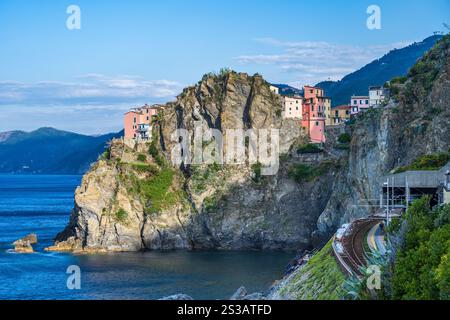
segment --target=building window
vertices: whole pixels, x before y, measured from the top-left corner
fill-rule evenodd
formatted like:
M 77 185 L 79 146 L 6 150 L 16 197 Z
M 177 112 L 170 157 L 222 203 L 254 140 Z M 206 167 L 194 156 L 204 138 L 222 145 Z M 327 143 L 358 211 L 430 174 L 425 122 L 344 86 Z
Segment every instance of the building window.
M 353 104 L 356 105 L 357 105 L 357 100 L 353 100 Z
M 311 111 L 315 112 L 314 111 L 314 105 L 311 106 Z
M 319 126 L 319 122 L 317 120 L 316 122 L 316 126 Z
M 367 100 L 365 101 L 366 105 L 369 104 L 369 100 Z

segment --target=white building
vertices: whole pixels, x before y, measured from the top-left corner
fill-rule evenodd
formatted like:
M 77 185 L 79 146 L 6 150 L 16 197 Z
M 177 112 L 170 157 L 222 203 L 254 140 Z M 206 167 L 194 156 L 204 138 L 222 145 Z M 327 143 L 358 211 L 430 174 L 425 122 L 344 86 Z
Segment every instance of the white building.
M 384 88 L 380 86 L 372 86 L 370 87 L 369 88 L 369 106 L 372 107 L 377 107 L 381 105 L 384 101 L 388 99 L 388 91 Z
M 270 91 L 276 94 L 279 94 L 279 88 L 275 86 L 271 85 L 270 86 Z
M 303 103 L 303 98 L 300 96 L 283 96 L 284 104 L 284 116 L 285 118 L 289 118 L 302 119 L 303 115 L 302 109 Z

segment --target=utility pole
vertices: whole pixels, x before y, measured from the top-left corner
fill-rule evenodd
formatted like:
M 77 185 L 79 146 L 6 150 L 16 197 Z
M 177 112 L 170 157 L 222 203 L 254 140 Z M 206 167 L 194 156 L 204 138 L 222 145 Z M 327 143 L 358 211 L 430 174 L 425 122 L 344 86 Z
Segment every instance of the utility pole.
M 407 175 L 405 177 L 405 190 L 406 206 L 406 210 L 408 210 L 409 206 L 409 187 Z
M 386 224 L 388 219 L 389 203 L 389 177 L 386 182 L 385 181 L 384 186 L 386 186 L 386 211 L 385 209 L 386 213 L 385 213 L 386 215 Z M 384 195 L 384 190 L 383 193 Z

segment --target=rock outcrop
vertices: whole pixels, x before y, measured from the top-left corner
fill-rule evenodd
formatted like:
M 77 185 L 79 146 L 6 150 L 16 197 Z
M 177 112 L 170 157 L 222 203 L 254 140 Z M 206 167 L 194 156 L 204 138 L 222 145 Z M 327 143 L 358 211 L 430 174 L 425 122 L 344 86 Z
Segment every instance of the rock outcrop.
M 413 68 L 406 82 L 392 86 L 393 98 L 386 107 L 366 111 L 345 128 L 328 130 L 329 138 L 323 154 L 318 158 L 295 156 L 295 147 L 306 139 L 297 120 L 282 119 L 282 99 L 270 91 L 268 83 L 259 75 L 250 76 L 244 73 L 224 72 L 219 75 L 205 75 L 197 85 L 185 89 L 176 100 L 165 105 L 154 128 L 153 142 L 136 144 L 113 139 L 108 154 L 98 161 L 85 176 L 75 195 L 75 206 L 68 225 L 56 238 L 55 245 L 48 250 L 84 252 L 94 252 L 181 249 L 301 249 L 323 246 L 342 223 L 370 214 L 378 206 L 380 178 L 397 167 L 409 163 L 419 155 L 448 150 L 450 138 L 450 83 L 449 40 L 447 35 Z M 274 176 L 261 176 L 259 167 L 246 162 L 238 165 L 190 164 L 185 161 L 174 166 L 170 159 L 180 140 L 174 133 L 181 128 L 193 132 L 200 126 L 202 130 L 215 129 L 225 132 L 229 129 L 278 129 L 280 133 L 280 168 Z M 337 138 L 343 131 L 352 135 L 351 144 L 340 147 Z M 202 146 L 207 147 L 212 140 L 202 140 Z M 310 164 L 311 158 L 321 162 Z
M 14 251 L 18 253 L 33 253 L 34 251 L 32 245 L 37 243 L 38 242 L 36 234 L 30 234 L 18 240 L 17 240 L 13 243 L 14 247 Z
M 242 73 L 226 72 L 219 75 L 207 75 L 195 86 L 186 88 L 176 101 L 166 104 L 154 129 L 153 142 L 136 144 L 128 141 L 113 140 L 108 154 L 98 161 L 84 177 L 75 194 L 75 205 L 68 227 L 57 236 L 54 246 L 47 249 L 53 251 L 92 252 L 181 249 L 296 249 L 310 247 L 311 233 L 315 230 L 317 219 L 324 209 L 330 195 L 335 166 L 328 166 L 321 176 L 296 183 L 290 175 L 290 168 L 303 160 L 288 155 L 295 144 L 305 139 L 298 121 L 282 119 L 282 102 L 279 96 L 272 93 L 267 82 L 259 75 L 252 76 Z M 169 160 L 177 142 L 171 137 L 176 130 L 183 129 L 193 132 L 199 123 L 204 130 L 211 128 L 224 132 L 228 129 L 278 129 L 280 133 L 279 149 L 284 156 L 277 174 L 270 176 L 260 176 L 259 169 L 250 163 L 227 165 L 208 164 L 192 165 L 185 163 L 175 167 Z

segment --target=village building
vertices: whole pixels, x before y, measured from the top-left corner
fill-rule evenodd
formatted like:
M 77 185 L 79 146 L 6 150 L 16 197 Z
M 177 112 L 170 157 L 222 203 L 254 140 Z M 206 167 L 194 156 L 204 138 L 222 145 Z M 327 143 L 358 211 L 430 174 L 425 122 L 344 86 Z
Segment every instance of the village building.
M 351 99 L 350 103 L 351 109 L 351 114 L 354 115 L 366 110 L 370 107 L 369 102 L 369 96 L 352 96 Z
M 293 96 L 283 96 L 284 106 L 284 117 L 287 118 L 298 119 L 302 119 L 303 113 L 303 99 L 301 96 L 295 95 Z
M 373 86 L 369 87 L 369 106 L 372 107 L 378 107 L 382 105 L 382 103 L 386 101 L 389 97 L 389 92 L 387 89 L 380 86 Z
M 309 133 L 310 138 L 311 142 L 316 143 L 321 143 L 325 142 L 325 100 L 324 93 L 323 89 L 315 87 L 308 86 L 304 86 L 304 99 L 303 110 L 302 125 L 303 129 Z
M 279 88 L 275 86 L 271 85 L 270 84 L 270 88 L 269 86 L 271 92 L 273 92 L 275 94 L 279 94 Z
M 331 98 L 327 97 L 324 97 L 324 105 L 325 111 L 324 109 L 325 117 L 325 126 L 328 126 L 333 125 L 333 118 L 331 102 Z
M 124 139 L 151 140 L 151 135 L 152 125 L 155 116 L 157 116 L 160 106 L 156 105 L 151 106 L 145 105 L 139 108 L 135 108 L 125 113 L 124 118 Z
M 349 120 L 350 120 L 351 116 L 351 106 L 347 105 L 342 105 L 332 108 L 332 125 L 339 125 L 344 123 Z

